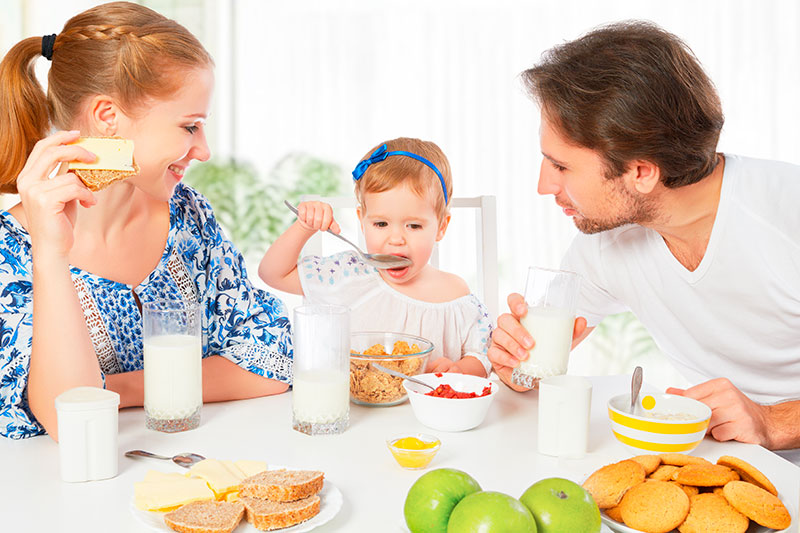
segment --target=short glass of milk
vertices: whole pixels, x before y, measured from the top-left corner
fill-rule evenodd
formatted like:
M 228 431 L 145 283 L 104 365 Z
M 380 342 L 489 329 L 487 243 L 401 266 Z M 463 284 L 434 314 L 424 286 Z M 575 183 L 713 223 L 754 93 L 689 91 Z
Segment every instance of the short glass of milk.
M 199 427 L 202 402 L 202 333 L 199 304 L 188 301 L 164 299 L 143 303 L 144 385 L 144 404 L 146 428 L 164 432 L 177 432 Z
M 512 372 L 512 382 L 531 389 L 539 379 L 559 375 L 566 374 L 572 338 L 578 296 L 580 288 L 580 276 L 573 272 L 547 269 L 529 266 L 524 296 L 528 309 L 527 314 L 521 318 L 521 324 L 531 335 L 535 342 L 527 360 L 521 362 Z
M 350 382 L 349 378 L 350 340 L 350 315 L 348 307 L 333 305 L 304 305 L 294 309 L 293 337 L 294 359 L 292 403 L 293 417 L 293 429 L 310 435 L 343 433 L 349 425 L 349 404 Z

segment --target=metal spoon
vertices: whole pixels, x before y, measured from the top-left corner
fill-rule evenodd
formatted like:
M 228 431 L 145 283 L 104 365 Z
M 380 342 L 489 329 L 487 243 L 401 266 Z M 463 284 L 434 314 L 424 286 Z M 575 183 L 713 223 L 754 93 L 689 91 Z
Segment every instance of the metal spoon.
M 201 455 L 193 453 L 183 453 L 171 457 L 154 454 L 143 450 L 132 450 L 125 453 L 125 457 L 145 457 L 166 460 L 171 460 L 180 466 L 185 468 L 189 468 L 196 463 L 205 459 L 205 457 Z
M 638 366 L 634 369 L 632 376 L 631 387 L 631 398 L 630 413 L 633 414 L 635 407 L 637 403 L 638 397 L 642 384 L 643 372 L 642 367 Z
M 403 378 L 415 383 L 420 384 L 431 389 L 432 391 L 436 388 L 422 381 L 402 373 L 385 367 L 377 363 L 372 362 L 372 366 L 381 371 L 396 377 Z
M 362 258 L 364 262 L 376 268 L 383 269 L 390 269 L 410 266 L 414 263 L 410 259 L 389 254 L 372 254 L 363 252 L 359 247 L 344 237 L 328 229 L 327 232 L 336 237 L 342 240 L 354 248 Z M 297 209 L 287 201 L 284 201 L 285 204 L 294 214 L 299 216 Z

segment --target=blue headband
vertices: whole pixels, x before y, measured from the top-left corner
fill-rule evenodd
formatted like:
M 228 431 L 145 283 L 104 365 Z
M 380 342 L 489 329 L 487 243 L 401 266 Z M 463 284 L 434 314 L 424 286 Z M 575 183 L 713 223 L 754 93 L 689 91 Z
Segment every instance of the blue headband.
M 449 200 L 445 182 L 441 173 L 433 163 L 418 155 L 407 151 L 387 151 L 387 146 L 384 144 L 369 157 L 358 164 L 352 173 L 354 181 L 358 181 L 372 164 L 383 161 L 389 156 L 400 155 L 415 159 L 426 165 L 434 171 L 438 177 L 443 191 L 446 205 Z

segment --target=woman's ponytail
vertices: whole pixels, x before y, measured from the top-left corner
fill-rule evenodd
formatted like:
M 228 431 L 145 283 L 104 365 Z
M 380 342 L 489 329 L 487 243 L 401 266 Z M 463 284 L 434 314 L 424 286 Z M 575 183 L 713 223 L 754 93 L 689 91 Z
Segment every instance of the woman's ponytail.
M 17 193 L 16 178 L 23 168 L 30 152 L 37 141 L 46 136 L 50 129 L 50 112 L 47 98 L 35 75 L 35 60 L 41 56 L 42 42 L 41 37 L 31 37 L 21 41 L 8 52 L 0 63 L 0 131 L 0 193 Z

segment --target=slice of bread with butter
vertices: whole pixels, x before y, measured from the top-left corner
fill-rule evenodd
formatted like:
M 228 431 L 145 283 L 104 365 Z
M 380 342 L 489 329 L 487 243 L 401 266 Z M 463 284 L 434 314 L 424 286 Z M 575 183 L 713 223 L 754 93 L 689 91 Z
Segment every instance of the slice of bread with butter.
M 77 161 L 71 161 L 68 166 L 68 170 L 78 176 L 85 185 L 92 191 L 98 191 L 116 182 L 138 174 L 140 169 L 136 164 L 133 157 L 134 145 L 133 141 L 119 137 L 81 137 L 72 144 L 79 145 L 97 156 L 94 162 L 88 163 Z

